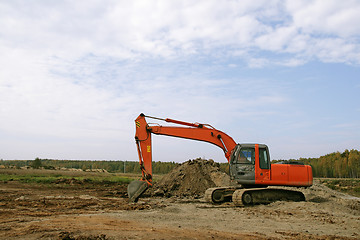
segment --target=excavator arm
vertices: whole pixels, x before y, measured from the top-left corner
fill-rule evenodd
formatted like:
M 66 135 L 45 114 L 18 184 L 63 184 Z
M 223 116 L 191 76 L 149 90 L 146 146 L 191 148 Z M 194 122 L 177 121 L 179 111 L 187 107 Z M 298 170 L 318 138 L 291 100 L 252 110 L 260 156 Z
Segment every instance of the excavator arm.
M 209 124 L 191 123 L 170 119 L 168 118 L 164 119 L 143 115 L 145 114 L 140 114 L 135 121 L 136 129 L 135 137 L 139 158 L 139 162 L 142 172 L 142 176 L 141 180 L 131 182 L 128 186 L 128 193 L 130 201 L 136 202 L 143 192 L 144 193 L 148 187 L 152 186 L 152 154 L 151 135 L 153 134 L 170 136 L 207 142 L 215 145 L 221 148 L 224 152 L 226 159 L 230 161 L 231 152 L 236 147 L 236 142 L 227 134 L 214 128 Z M 145 118 L 150 118 L 176 124 L 182 126 L 163 126 L 156 124 L 148 124 Z

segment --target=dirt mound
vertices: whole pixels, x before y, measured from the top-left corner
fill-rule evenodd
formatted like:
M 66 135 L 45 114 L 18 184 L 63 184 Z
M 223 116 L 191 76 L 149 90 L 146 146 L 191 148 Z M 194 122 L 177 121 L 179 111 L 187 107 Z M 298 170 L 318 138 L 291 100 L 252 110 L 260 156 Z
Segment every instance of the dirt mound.
M 154 184 L 154 195 L 161 196 L 170 197 L 174 196 L 179 197 L 183 197 L 200 198 L 204 196 L 206 189 L 217 186 L 226 186 L 230 185 L 230 177 L 225 173 L 220 170 L 220 165 L 212 160 L 195 159 L 185 162 L 174 169 L 169 173 L 162 178 L 158 183 Z

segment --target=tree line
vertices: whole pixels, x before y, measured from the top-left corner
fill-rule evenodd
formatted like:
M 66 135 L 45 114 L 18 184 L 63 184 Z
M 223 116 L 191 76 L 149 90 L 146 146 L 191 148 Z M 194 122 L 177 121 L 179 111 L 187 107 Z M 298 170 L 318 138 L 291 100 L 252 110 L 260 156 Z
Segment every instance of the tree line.
M 100 161 L 96 160 L 61 160 L 45 159 L 37 158 L 34 160 L 0 160 L 0 166 L 3 166 L 7 168 L 11 167 L 15 168 L 30 167 L 37 169 L 41 168 L 54 170 L 55 169 L 67 168 L 68 169 L 82 169 L 83 171 L 97 169 L 103 169 L 109 172 L 116 173 L 141 173 L 140 167 L 138 161 L 114 161 L 104 160 Z M 153 172 L 159 174 L 165 174 L 169 172 L 174 168 L 179 165 L 179 163 L 171 162 L 159 162 L 153 162 Z
M 331 153 L 317 158 L 305 158 L 285 160 L 273 160 L 272 163 L 292 161 L 305 163 L 312 166 L 314 177 L 341 178 L 360 178 L 360 151 L 352 149 L 354 150 L 346 150 L 342 153 L 338 152 Z M 109 172 L 118 173 L 141 173 L 138 161 L 95 161 L 73 160 L 57 160 L 36 158 L 35 160 L 0 160 L 0 166 L 22 168 L 20 167 L 31 166 L 34 168 L 57 169 L 62 168 L 72 168 L 85 170 L 90 169 L 103 169 Z M 166 174 L 179 165 L 179 163 L 154 161 L 153 164 L 153 173 L 158 174 Z M 220 169 L 223 171 L 228 173 L 229 169 L 228 163 L 220 163 Z

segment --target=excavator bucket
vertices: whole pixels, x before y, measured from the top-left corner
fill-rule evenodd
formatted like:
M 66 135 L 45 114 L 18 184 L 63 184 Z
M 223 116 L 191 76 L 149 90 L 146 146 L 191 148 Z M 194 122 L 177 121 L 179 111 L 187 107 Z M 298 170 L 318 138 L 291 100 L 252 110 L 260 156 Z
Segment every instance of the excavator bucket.
M 148 189 L 148 185 L 147 182 L 138 180 L 134 180 L 136 181 L 132 181 L 128 186 L 127 190 L 129 198 L 129 202 L 137 202 L 138 198 Z

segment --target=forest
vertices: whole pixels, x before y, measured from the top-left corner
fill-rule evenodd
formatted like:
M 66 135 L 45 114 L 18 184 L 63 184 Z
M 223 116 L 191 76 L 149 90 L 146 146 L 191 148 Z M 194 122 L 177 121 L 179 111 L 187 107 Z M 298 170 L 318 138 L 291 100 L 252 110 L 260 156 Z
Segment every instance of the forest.
M 272 163 L 285 162 L 291 161 L 292 162 L 301 162 L 312 166 L 314 177 L 335 178 L 360 178 L 360 151 L 352 149 L 354 150 L 346 150 L 342 153 L 338 152 L 331 153 L 317 158 L 306 158 L 283 160 L 273 160 Z M 29 166 L 35 168 L 53 169 L 70 168 L 86 170 L 99 169 L 103 169 L 109 172 L 118 173 L 141 173 L 138 161 L 107 161 L 73 160 L 63 160 L 43 159 L 37 158 L 34 160 L 0 160 L 0 167 L 5 168 L 13 167 L 18 168 Z M 179 163 L 173 162 L 167 162 L 153 161 L 153 174 L 165 174 L 169 172 L 174 168 L 179 165 Z M 219 163 L 220 167 L 224 172 L 228 172 L 230 166 L 226 163 Z
M 37 158 L 34 160 L 0 160 L 0 166 L 4 166 L 6 168 L 12 167 L 15 168 L 20 168 L 28 166 L 33 168 L 56 169 L 66 168 L 69 169 L 81 169 L 84 171 L 88 170 L 103 169 L 109 172 L 116 173 L 141 173 L 138 161 L 125 161 L 93 160 L 63 160 L 43 159 Z M 179 163 L 171 162 L 159 162 L 153 161 L 153 172 L 159 174 L 165 174 L 171 171 L 175 167 L 179 165 Z

